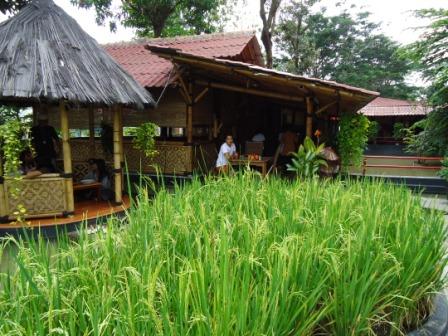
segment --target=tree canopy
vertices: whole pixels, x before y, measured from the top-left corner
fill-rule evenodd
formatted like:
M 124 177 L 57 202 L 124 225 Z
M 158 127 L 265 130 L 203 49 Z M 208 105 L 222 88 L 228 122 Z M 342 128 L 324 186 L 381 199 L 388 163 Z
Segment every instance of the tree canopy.
M 429 94 L 429 102 L 434 109 L 423 123 L 423 130 L 416 134 L 412 135 L 408 138 L 408 147 L 410 151 L 428 155 L 444 155 L 448 156 L 448 47 L 448 10 L 444 9 L 428 9 L 415 12 L 418 17 L 430 19 L 431 23 L 426 27 L 420 39 L 416 42 L 408 46 L 407 53 L 408 57 L 414 60 L 417 66 L 421 71 L 423 75 L 431 84 L 428 90 Z
M 111 10 L 112 0 L 72 0 L 72 3 L 82 8 L 94 8 L 96 12 L 98 24 L 105 24 L 107 21 L 112 31 L 116 30 L 116 23 L 119 22 L 126 26 L 136 28 L 139 36 L 159 37 L 206 33 L 214 32 L 218 30 L 222 30 L 223 25 L 232 9 L 236 0 L 122 0 L 120 8 L 116 11 Z
M 276 41 L 278 45 L 280 57 L 276 59 L 276 65 L 285 70 L 304 75 L 333 80 L 378 91 L 385 97 L 410 98 L 416 93 L 416 88 L 408 86 L 405 81 L 406 76 L 413 69 L 412 64 L 401 52 L 400 46 L 388 37 L 378 32 L 379 24 L 373 23 L 370 19 L 370 13 L 364 12 L 353 14 L 346 10 L 337 15 L 329 16 L 324 9 L 313 11 L 312 7 L 320 0 L 302 0 L 293 1 L 282 9 L 276 35 Z

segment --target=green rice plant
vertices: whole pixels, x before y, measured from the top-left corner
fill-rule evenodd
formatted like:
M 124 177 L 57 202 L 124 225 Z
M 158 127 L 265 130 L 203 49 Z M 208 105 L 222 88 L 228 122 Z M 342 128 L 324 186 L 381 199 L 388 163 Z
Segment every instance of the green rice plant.
M 102 231 L 90 236 L 82 229 L 77 240 L 70 240 L 63 232 L 54 242 L 6 239 L 0 251 L 7 251 L 8 246 L 15 246 L 17 268 L 0 273 L 0 335 L 271 335 L 398 335 L 418 325 L 430 307 L 431 297 L 445 285 L 443 270 L 447 263 L 445 243 L 447 236 L 441 213 L 421 208 L 419 198 L 406 189 L 375 181 L 370 182 L 317 180 L 287 181 L 276 178 L 261 179 L 258 175 L 247 172 L 230 177 L 211 177 L 203 181 L 196 179 L 171 191 L 161 187 L 153 199 L 151 189 L 142 185 L 139 195 L 127 217 L 128 224 L 124 225 L 117 219 L 111 219 Z

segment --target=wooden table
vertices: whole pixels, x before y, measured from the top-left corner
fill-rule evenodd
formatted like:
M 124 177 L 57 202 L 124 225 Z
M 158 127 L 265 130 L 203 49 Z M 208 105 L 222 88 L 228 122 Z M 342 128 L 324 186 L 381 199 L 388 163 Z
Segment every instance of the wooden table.
M 97 200 L 100 200 L 100 193 L 102 185 L 102 184 L 98 182 L 94 182 L 92 183 L 85 184 L 81 183 L 74 183 L 73 188 L 74 191 L 89 190 L 96 190 L 97 198 Z
M 250 159 L 243 157 L 238 158 L 240 159 L 230 159 L 229 161 L 232 166 L 247 166 L 257 167 L 261 168 L 261 174 L 263 177 L 266 176 L 268 169 L 268 164 L 272 159 L 272 157 L 263 157 L 259 160 L 248 160 Z

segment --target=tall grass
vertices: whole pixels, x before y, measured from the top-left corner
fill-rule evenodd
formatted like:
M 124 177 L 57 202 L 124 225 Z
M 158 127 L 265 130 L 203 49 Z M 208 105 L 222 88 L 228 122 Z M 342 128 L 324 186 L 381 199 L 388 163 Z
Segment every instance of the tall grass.
M 396 335 L 418 324 L 428 307 L 432 294 L 444 287 L 443 270 L 447 262 L 444 244 L 447 234 L 440 214 L 422 209 L 418 200 L 407 190 L 376 182 L 327 181 L 289 182 L 273 178 L 265 181 L 254 175 L 246 174 L 230 178 L 211 178 L 203 182 L 196 180 L 172 193 L 162 188 L 153 200 L 144 188 L 129 215 L 129 226 L 119 226 L 115 220 L 110 222 L 105 232 L 91 237 L 82 232 L 76 243 L 60 236 L 57 250 L 50 253 L 44 242 L 4 242 L 18 245 L 17 272 L 2 275 L 0 281 L 0 334 L 5 335 L 260 335 Z

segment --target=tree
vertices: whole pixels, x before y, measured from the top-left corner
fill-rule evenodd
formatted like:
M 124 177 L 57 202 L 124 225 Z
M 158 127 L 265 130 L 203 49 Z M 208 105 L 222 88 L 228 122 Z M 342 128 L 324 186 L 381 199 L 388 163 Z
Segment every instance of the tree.
M 111 10 L 112 0 L 72 0 L 73 3 L 83 8 L 94 8 L 96 11 L 98 24 L 105 24 L 107 21 L 112 31 L 116 29 L 117 20 L 126 26 L 136 28 L 139 36 L 159 37 L 191 34 L 210 33 L 218 30 L 222 30 L 224 24 L 232 10 L 236 0 L 123 0 L 119 9 L 115 12 Z
M 278 62 L 284 66 L 286 71 L 295 73 L 302 74 L 312 67 L 318 57 L 316 48 L 314 44 L 310 39 L 311 35 L 308 31 L 309 27 L 308 22 L 312 13 L 310 8 L 321 0 L 303 0 L 301 1 L 294 1 L 283 8 L 280 14 L 280 21 L 276 32 L 275 41 L 284 55 Z
M 265 48 L 266 56 L 266 64 L 267 68 L 272 68 L 273 64 L 273 60 L 272 47 L 273 47 L 272 40 L 272 36 L 275 29 L 275 24 L 276 16 L 282 0 L 260 0 L 260 17 L 262 21 L 262 25 L 261 38 L 263 44 Z
M 319 12 L 312 12 L 312 6 L 319 2 L 318 0 L 296 0 L 282 10 L 278 27 L 276 40 L 283 56 L 277 62 L 278 66 L 288 71 L 304 75 L 333 80 L 378 91 L 385 96 L 400 98 L 408 98 L 416 94 L 416 88 L 408 86 L 405 81 L 405 77 L 413 68 L 411 63 L 400 51 L 400 46 L 385 35 L 377 33 L 379 25 L 370 21 L 370 14 L 365 12 L 353 15 L 346 11 L 334 16 L 327 16 L 324 8 Z
M 415 62 L 425 78 L 431 82 L 428 98 L 433 110 L 424 121 L 422 130 L 416 134 L 411 134 L 407 139 L 409 151 L 417 152 L 421 154 L 430 155 L 444 155 L 448 156 L 448 47 L 448 10 L 444 9 L 428 9 L 415 12 L 417 17 L 430 19 L 431 23 L 425 28 L 420 40 L 412 44 L 408 48 L 408 54 Z

